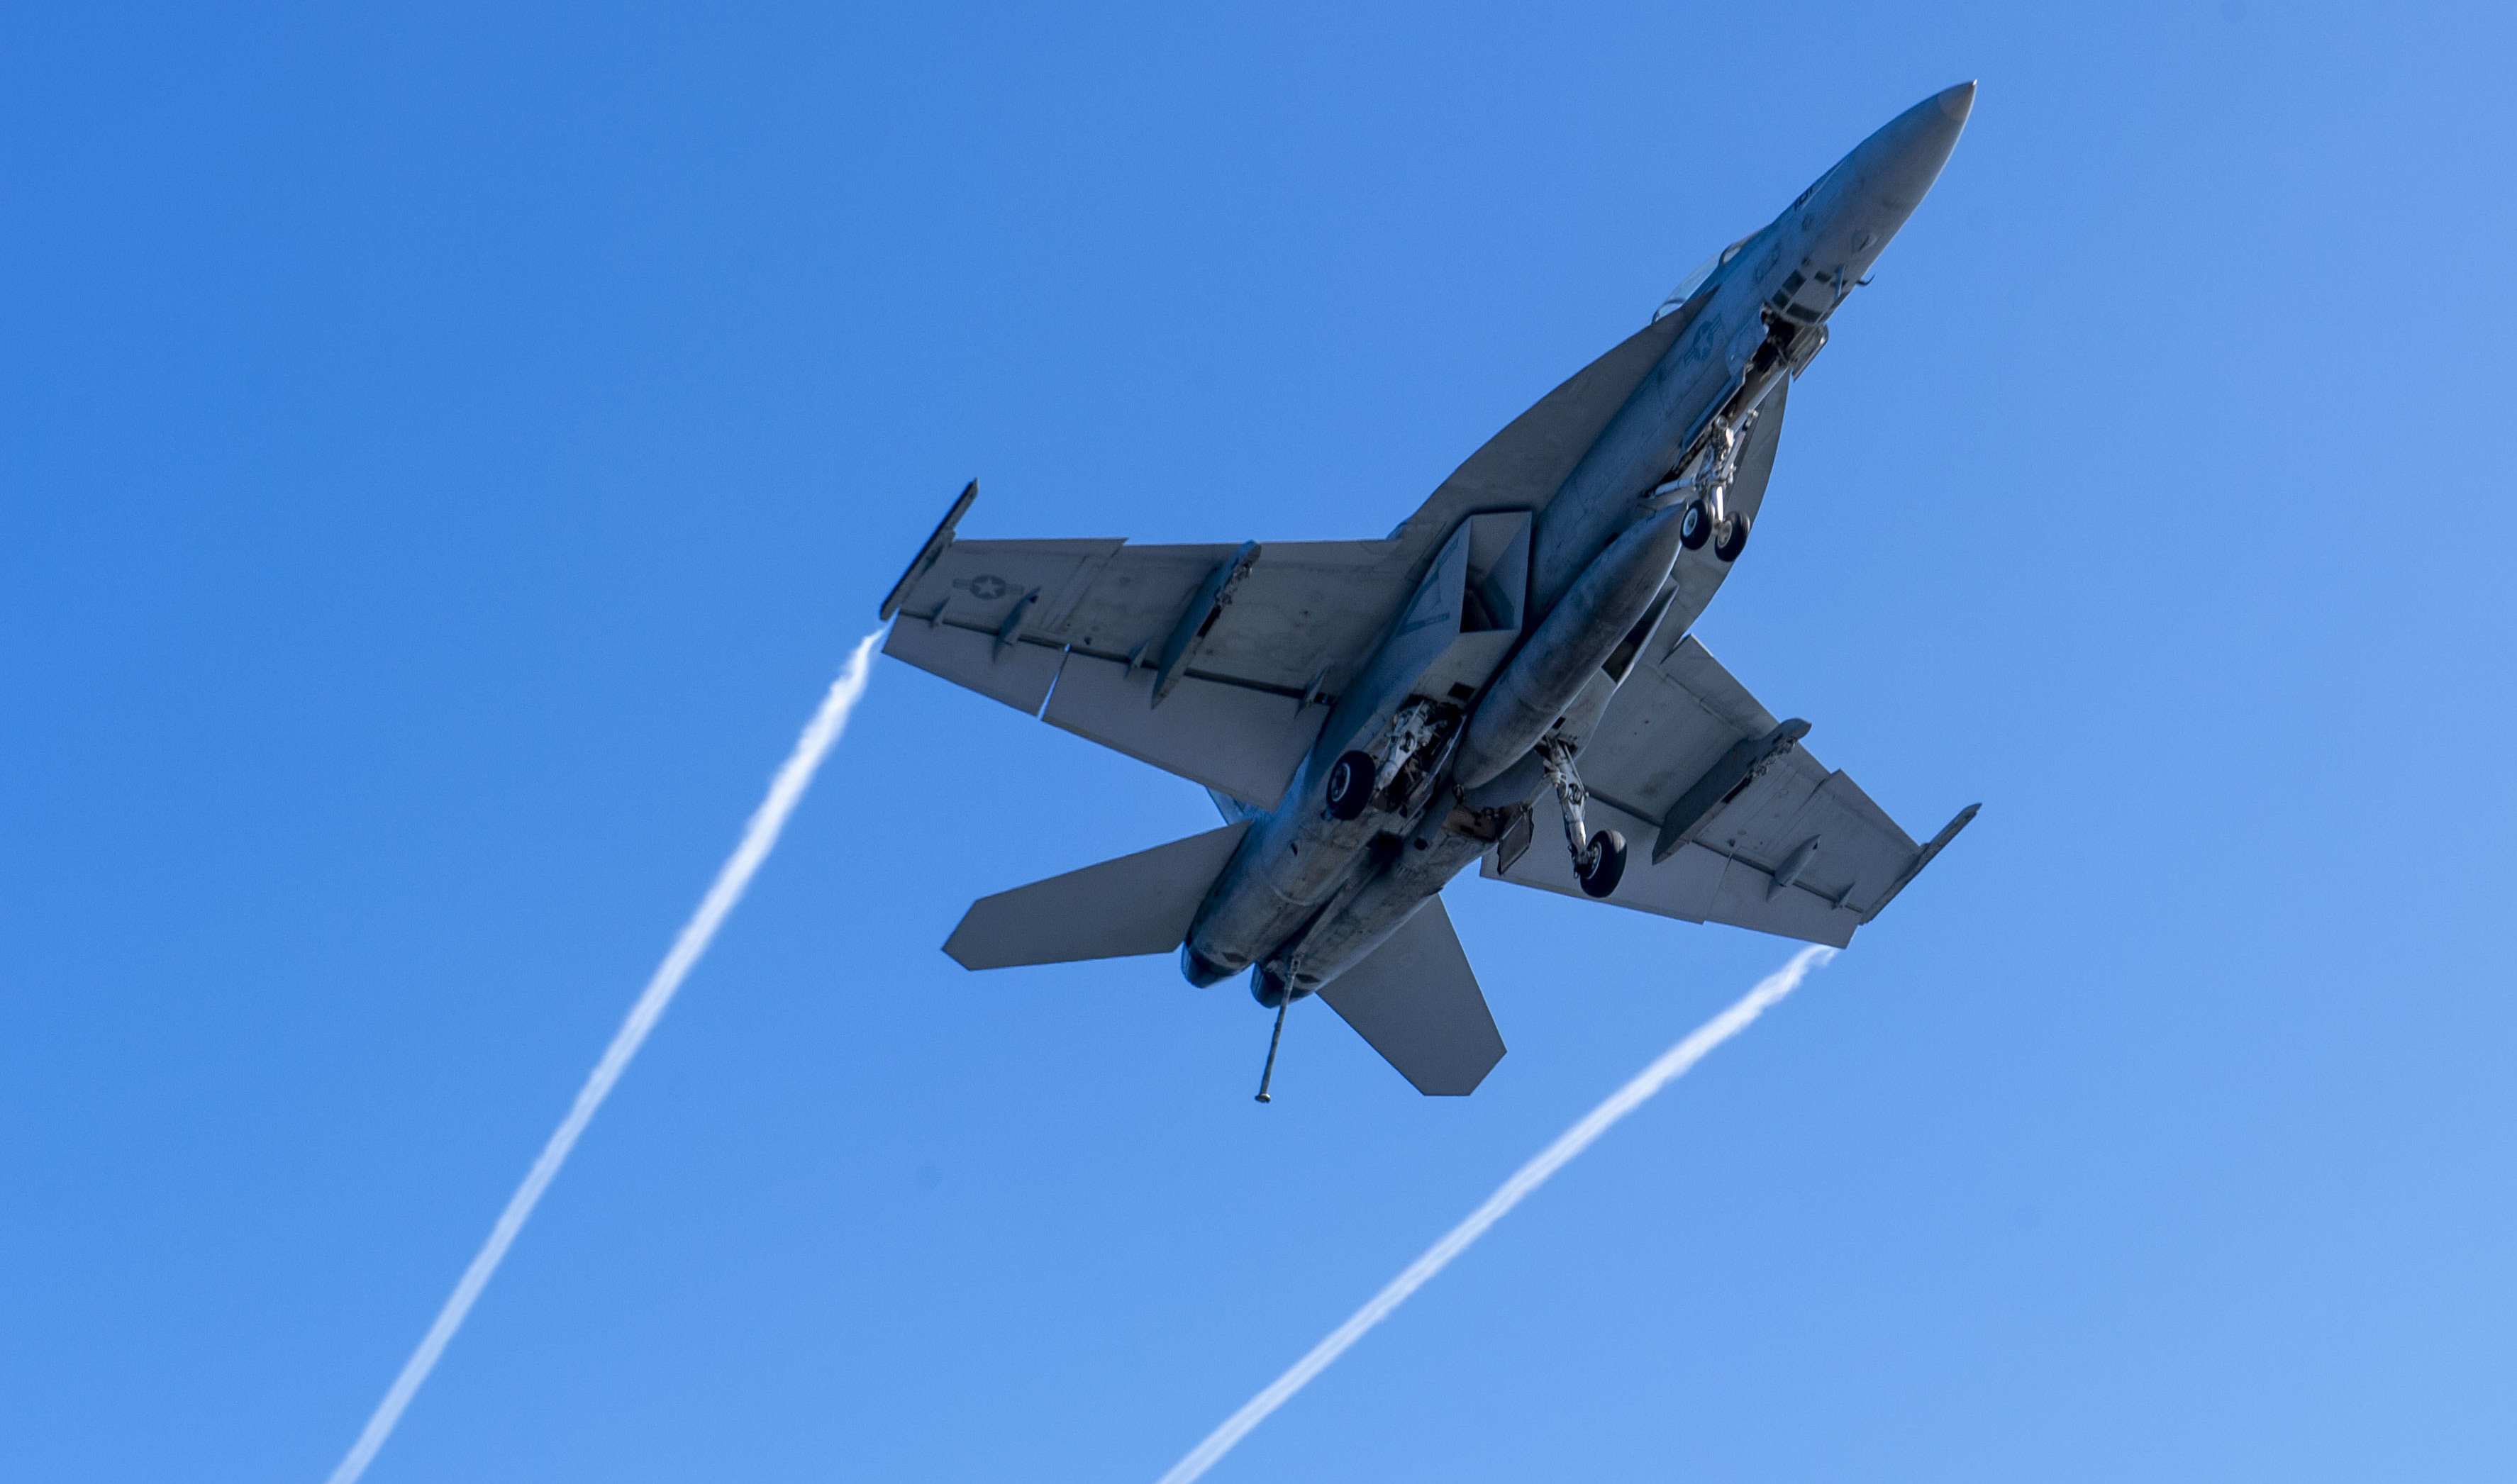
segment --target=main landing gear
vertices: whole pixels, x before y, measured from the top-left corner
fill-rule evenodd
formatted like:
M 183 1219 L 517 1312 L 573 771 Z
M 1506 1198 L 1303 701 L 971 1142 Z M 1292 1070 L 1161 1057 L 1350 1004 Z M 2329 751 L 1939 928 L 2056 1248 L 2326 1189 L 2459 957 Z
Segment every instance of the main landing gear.
M 1573 767 L 1571 747 L 1553 737 L 1541 741 L 1536 749 L 1549 781 L 1557 792 L 1577 882 L 1586 895 L 1596 899 L 1608 898 L 1620 884 L 1629 849 L 1621 833 L 1613 829 L 1588 830 L 1585 818 L 1587 792 Z
M 1326 806 L 1328 815 L 1334 820 L 1350 821 L 1361 816 L 1369 805 L 1376 779 L 1376 762 L 1370 753 L 1360 750 L 1351 750 L 1340 756 L 1332 766 L 1328 777 Z
M 1418 699 L 1398 710 L 1390 722 L 1382 758 L 1360 749 L 1344 753 L 1332 765 L 1326 781 L 1326 813 L 1333 820 L 1349 821 L 1361 817 L 1379 796 L 1386 809 L 1402 809 L 1440 764 L 1462 717 L 1457 707 Z

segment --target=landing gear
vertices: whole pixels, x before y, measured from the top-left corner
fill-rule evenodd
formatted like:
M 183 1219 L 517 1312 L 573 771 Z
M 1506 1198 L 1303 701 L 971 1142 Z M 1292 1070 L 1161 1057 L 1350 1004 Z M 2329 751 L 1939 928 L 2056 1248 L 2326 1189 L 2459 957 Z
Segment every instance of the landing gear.
M 1746 544 L 1750 522 L 1747 512 L 1730 509 L 1727 498 L 1748 445 L 1748 434 L 1760 412 L 1752 406 L 1734 421 L 1717 421 L 1694 446 L 1696 451 L 1642 496 L 1647 510 L 1663 510 L 1678 499 L 1694 496 L 1681 516 L 1680 541 L 1685 550 L 1699 550 L 1711 540 L 1715 555 L 1725 564 L 1734 561 Z
M 1735 561 L 1747 543 L 1751 524 L 1750 517 L 1743 511 L 1729 516 L 1728 529 L 1714 544 L 1715 556 L 1726 564 Z
M 1690 502 L 1681 517 L 1680 540 L 1683 547 L 1688 550 L 1700 549 L 1712 534 L 1712 521 L 1702 500 Z
M 1591 837 L 1592 855 L 1587 867 L 1578 854 L 1575 860 L 1575 871 L 1578 883 L 1586 894 L 1595 899 L 1605 899 L 1611 895 L 1621 880 L 1627 858 L 1628 847 L 1621 833 L 1613 829 L 1602 829 Z
M 1327 786 L 1327 813 L 1333 820 L 1351 821 L 1365 812 L 1375 787 L 1377 765 L 1370 753 L 1352 749 L 1339 757 L 1329 772 Z
M 1422 794 L 1442 763 L 1459 732 L 1463 714 L 1458 706 L 1418 698 L 1401 707 L 1391 718 L 1378 760 L 1371 751 L 1355 750 L 1341 755 L 1331 768 L 1326 784 L 1326 815 L 1333 820 L 1349 821 L 1363 816 L 1378 798 L 1385 809 L 1409 813 L 1423 805 Z
M 1535 748 L 1558 801 L 1575 876 L 1584 893 L 1596 899 L 1606 899 L 1621 881 L 1627 855 L 1626 843 L 1618 830 L 1605 829 L 1594 833 L 1588 830 L 1585 816 L 1587 792 L 1572 765 L 1573 749 L 1558 738 L 1543 739 Z

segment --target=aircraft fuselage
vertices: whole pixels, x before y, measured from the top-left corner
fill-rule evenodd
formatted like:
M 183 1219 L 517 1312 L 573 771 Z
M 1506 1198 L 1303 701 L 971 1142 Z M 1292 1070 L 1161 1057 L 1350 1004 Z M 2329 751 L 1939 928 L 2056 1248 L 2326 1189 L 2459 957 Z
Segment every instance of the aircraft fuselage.
M 1198 913 L 1180 953 L 1183 975 L 1205 985 L 1256 967 L 1258 997 L 1307 994 L 1361 958 L 1511 828 L 1525 828 L 1530 802 L 1570 760 L 1641 648 L 1674 643 L 1710 600 L 1739 550 L 1762 490 L 1733 488 L 1729 469 L 1759 413 L 1824 344 L 1826 322 L 1938 178 L 1973 101 L 1968 84 L 1919 104 L 1866 139 L 1763 230 L 1731 248 L 1661 311 L 1689 317 L 1657 364 L 1542 508 L 1472 513 L 1438 554 L 1371 661 L 1344 687 L 1316 744 L 1276 811 L 1257 817 Z

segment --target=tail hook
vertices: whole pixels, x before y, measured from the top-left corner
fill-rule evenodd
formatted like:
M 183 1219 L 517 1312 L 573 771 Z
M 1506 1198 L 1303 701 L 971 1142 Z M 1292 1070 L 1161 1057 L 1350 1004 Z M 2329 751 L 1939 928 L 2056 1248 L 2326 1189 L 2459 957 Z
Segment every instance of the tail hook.
M 1264 1104 L 1271 1102 L 1269 1091 L 1273 1069 L 1285 1025 L 1286 1016 L 1294 997 L 1292 987 L 1290 983 L 1284 986 L 1278 1006 L 1261 1079 L 1256 1101 Z

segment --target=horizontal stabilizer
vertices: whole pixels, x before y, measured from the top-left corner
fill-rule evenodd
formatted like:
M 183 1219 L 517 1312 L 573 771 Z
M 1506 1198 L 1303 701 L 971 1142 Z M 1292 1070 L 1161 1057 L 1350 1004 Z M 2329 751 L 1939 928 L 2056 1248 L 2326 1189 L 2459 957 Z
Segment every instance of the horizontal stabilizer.
M 1184 940 L 1195 913 L 1249 827 L 1246 821 L 981 899 L 970 907 L 943 949 L 966 969 L 981 969 L 1171 953 Z
M 1322 988 L 1318 995 L 1421 1092 L 1429 1095 L 1465 1095 L 1473 1091 L 1507 1051 L 1439 895 L 1433 897 L 1366 957 Z

